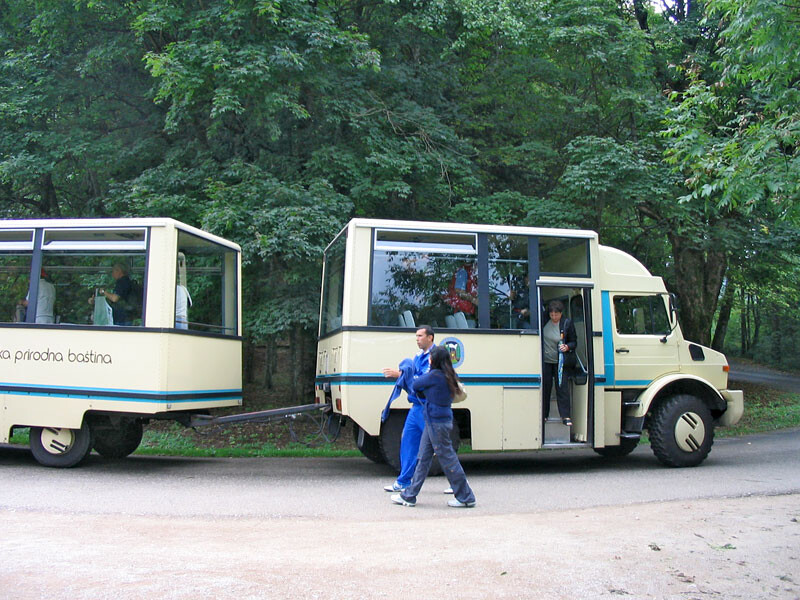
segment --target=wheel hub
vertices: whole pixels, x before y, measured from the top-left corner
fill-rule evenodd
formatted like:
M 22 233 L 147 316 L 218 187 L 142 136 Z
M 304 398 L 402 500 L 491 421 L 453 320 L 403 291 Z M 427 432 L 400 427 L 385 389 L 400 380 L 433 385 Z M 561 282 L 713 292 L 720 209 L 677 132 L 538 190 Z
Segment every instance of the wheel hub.
M 43 428 L 41 432 L 41 442 L 42 446 L 48 453 L 56 455 L 62 454 L 66 452 L 72 447 L 75 438 L 73 430 L 66 428 Z
M 677 420 L 675 427 L 675 438 L 678 445 L 683 451 L 690 452 L 694 452 L 698 451 L 704 442 L 706 433 L 703 421 L 699 415 L 693 412 L 684 412 Z

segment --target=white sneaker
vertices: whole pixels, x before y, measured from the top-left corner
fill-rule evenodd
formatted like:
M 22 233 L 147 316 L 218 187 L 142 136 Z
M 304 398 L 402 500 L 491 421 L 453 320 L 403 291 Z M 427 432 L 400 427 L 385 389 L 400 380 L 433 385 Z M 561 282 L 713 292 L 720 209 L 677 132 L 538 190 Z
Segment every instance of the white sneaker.
M 415 506 L 415 502 L 411 502 L 405 499 L 399 494 L 395 494 L 390 497 L 391 501 L 402 506 L 413 507 Z
M 405 487 L 401 487 L 396 481 L 393 484 L 384 486 L 384 490 L 387 492 L 394 492 L 396 493 L 401 492 L 405 490 Z
M 447 489 L 443 490 L 443 494 L 453 494 L 454 492 L 452 487 L 448 487 Z
M 454 498 L 449 500 L 447 504 L 451 507 L 460 508 L 471 508 L 475 506 L 475 501 L 463 503 Z

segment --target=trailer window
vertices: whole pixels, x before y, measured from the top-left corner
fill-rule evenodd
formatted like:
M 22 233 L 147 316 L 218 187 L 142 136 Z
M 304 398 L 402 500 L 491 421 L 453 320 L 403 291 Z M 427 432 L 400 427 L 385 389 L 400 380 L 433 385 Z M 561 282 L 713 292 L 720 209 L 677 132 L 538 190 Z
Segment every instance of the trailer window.
M 132 325 L 141 326 L 144 307 L 144 297 L 143 288 L 146 260 L 145 252 L 119 252 L 98 248 L 93 251 L 47 251 L 42 254 L 42 267 L 44 278 L 53 285 L 54 299 L 54 315 L 56 323 L 86 325 Z M 118 297 L 117 301 L 111 301 L 111 294 Z M 106 309 L 104 314 L 99 307 L 96 311 L 97 306 Z
M 658 295 L 650 295 L 646 296 L 614 296 L 614 307 L 617 333 L 623 335 L 664 335 L 670 332 L 670 326 L 667 312 L 663 297 Z
M 2 309 L 0 313 L 0 322 L 25 322 L 26 309 L 21 302 L 27 296 L 30 277 L 31 261 L 31 253 L 1 252 L 0 257 L 0 305 Z
M 229 248 L 179 229 L 178 234 L 178 255 L 176 289 L 175 328 L 237 336 L 238 330 L 237 314 L 238 307 L 237 253 Z

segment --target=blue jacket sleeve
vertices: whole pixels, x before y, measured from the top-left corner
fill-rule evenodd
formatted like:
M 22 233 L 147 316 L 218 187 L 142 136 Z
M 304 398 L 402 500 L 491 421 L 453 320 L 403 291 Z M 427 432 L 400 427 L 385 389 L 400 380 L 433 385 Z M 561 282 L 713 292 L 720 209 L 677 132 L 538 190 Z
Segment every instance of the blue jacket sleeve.
M 386 406 L 383 411 L 381 417 L 382 422 L 388 418 L 391 404 L 400 395 L 402 391 L 406 391 L 409 396 L 409 401 L 411 401 L 411 397 L 413 393 L 411 385 L 413 383 L 414 365 L 412 359 L 405 359 L 399 364 L 400 376 L 395 383 Z

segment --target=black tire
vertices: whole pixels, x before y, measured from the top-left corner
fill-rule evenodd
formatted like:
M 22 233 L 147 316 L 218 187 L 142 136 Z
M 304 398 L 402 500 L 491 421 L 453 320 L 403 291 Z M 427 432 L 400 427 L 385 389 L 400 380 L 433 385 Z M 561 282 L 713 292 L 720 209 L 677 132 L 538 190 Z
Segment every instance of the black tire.
M 386 463 L 380 448 L 379 437 L 369 435 L 359 426 L 353 421 L 353 427 L 354 441 L 357 447 L 365 457 L 374 462 L 380 464 Z
M 637 446 L 639 442 L 639 438 L 621 438 L 619 446 L 608 446 L 600 448 L 594 448 L 595 452 L 603 457 L 611 459 L 624 457 L 631 453 Z
M 400 456 L 400 448 L 402 433 L 408 411 L 391 411 L 386 421 L 382 424 L 380 438 L 380 446 L 385 462 L 391 466 L 395 472 L 399 473 L 401 469 Z M 458 425 L 454 420 L 451 435 L 454 450 L 457 452 L 460 446 L 460 433 Z M 435 455 L 428 475 L 441 475 L 443 471 Z
M 703 401 L 693 395 L 680 394 L 666 399 L 654 409 L 650 419 L 649 432 L 652 450 L 660 462 L 669 467 L 691 467 L 699 465 L 708 455 L 712 447 L 714 435 L 713 420 L 709 409 Z
M 85 421 L 80 429 L 34 427 L 30 428 L 30 449 L 35 459 L 41 464 L 48 467 L 67 468 L 76 466 L 88 456 L 92 447 L 92 434 L 88 425 Z
M 95 451 L 105 458 L 110 459 L 119 459 L 128 456 L 138 448 L 141 442 L 143 434 L 143 426 L 141 420 L 137 419 L 123 418 L 117 427 L 110 424 L 101 424 L 92 427 L 94 441 L 93 446 Z

